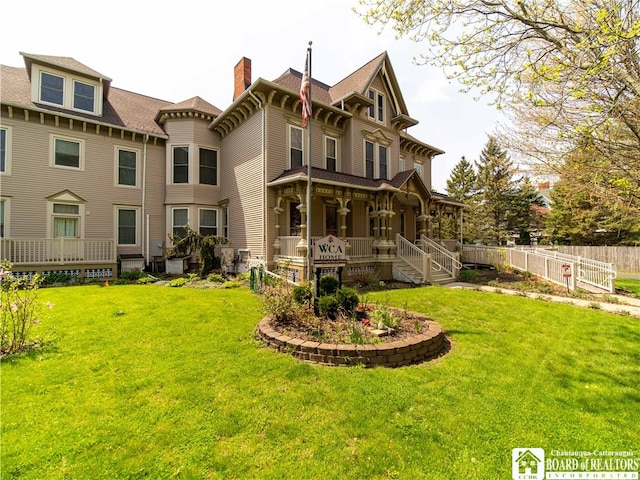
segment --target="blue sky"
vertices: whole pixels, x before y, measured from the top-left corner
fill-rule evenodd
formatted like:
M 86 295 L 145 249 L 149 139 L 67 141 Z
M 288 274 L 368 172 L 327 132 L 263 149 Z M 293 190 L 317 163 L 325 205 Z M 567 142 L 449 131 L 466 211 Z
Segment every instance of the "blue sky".
M 503 120 L 502 114 L 489 105 L 489 97 L 475 101 L 473 93 L 460 93 L 458 84 L 447 80 L 443 72 L 433 67 L 417 65 L 414 60 L 427 46 L 404 39 L 397 40 L 389 29 L 381 34 L 351 11 L 357 0 L 250 0 L 246 1 L 218 0 L 114 0 L 108 3 L 72 0 L 22 0 L 2 3 L 3 24 L 0 30 L 0 63 L 12 66 L 25 66 L 19 52 L 72 57 L 111 78 L 115 87 L 174 102 L 178 102 L 198 95 L 223 110 L 230 104 L 233 92 L 233 66 L 244 56 L 252 60 L 253 81 L 258 77 L 273 80 L 290 67 L 303 71 L 308 42 L 313 41 L 313 77 L 331 86 L 385 50 L 388 52 L 411 116 L 421 122 L 407 131 L 419 139 L 447 152 L 434 158 L 433 187 L 443 193 L 451 170 L 464 154 L 468 160 L 475 160 L 498 122 Z

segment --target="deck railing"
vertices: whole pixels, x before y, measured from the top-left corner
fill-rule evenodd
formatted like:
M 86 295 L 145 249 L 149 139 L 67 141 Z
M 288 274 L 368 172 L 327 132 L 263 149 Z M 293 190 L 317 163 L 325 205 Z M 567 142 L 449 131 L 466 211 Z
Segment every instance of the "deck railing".
M 56 265 L 116 263 L 116 247 L 114 239 L 88 239 L 66 238 L 0 238 L 0 258 L 7 260 L 14 265 Z
M 423 235 L 421 237 L 416 243 L 418 247 L 431 256 L 432 264 L 435 264 L 438 269 L 446 271 L 450 276 L 455 277 L 459 276 L 457 273 L 463 266 L 452 252 L 438 244 L 434 241 Z
M 406 239 L 399 234 L 396 234 L 397 257 L 413 268 L 418 273 L 422 276 L 422 282 L 426 282 L 429 277 L 428 267 L 429 257 L 426 253 L 417 246 Z

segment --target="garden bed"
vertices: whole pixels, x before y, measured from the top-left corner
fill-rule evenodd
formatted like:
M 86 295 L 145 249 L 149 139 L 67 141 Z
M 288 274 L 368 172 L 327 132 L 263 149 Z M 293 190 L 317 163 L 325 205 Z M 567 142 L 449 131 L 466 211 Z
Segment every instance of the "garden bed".
M 447 350 L 448 342 L 440 325 L 421 314 L 382 306 L 383 311 L 393 316 L 396 323 L 393 329 L 374 323 L 375 314 L 380 312 L 380 306 L 359 306 L 357 318 L 338 317 L 334 319 L 315 317 L 309 317 L 302 321 L 284 323 L 278 322 L 268 315 L 257 326 L 258 335 L 265 344 L 282 352 L 288 353 L 303 361 L 332 366 L 352 366 L 359 365 L 367 367 L 381 366 L 386 367 L 396 367 L 419 363 L 439 356 Z

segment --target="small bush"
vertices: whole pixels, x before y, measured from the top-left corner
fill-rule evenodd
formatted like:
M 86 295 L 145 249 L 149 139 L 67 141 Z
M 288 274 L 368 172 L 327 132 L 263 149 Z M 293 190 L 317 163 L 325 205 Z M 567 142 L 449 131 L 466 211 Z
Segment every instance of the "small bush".
M 187 283 L 187 278 L 183 277 L 179 277 L 173 279 L 167 283 L 167 286 L 172 287 L 181 287 Z
M 297 303 L 304 305 L 308 305 L 311 303 L 313 296 L 313 292 L 311 287 L 308 283 L 303 285 L 296 286 L 293 290 L 293 296 Z
M 135 281 L 139 280 L 147 276 L 144 272 L 138 271 L 133 271 L 131 272 L 121 272 L 119 278 L 124 280 Z
M 319 298 L 318 305 L 319 313 L 323 316 L 330 318 L 334 318 L 338 312 L 339 305 L 337 300 L 334 296 L 330 295 L 326 295 Z
M 332 295 L 336 292 L 339 286 L 339 281 L 335 277 L 329 276 L 324 276 L 320 278 L 319 284 L 320 296 Z
M 225 281 L 223 285 L 223 287 L 229 289 L 234 288 L 238 288 L 242 286 L 241 282 L 235 281 Z
M 207 281 L 215 283 L 223 283 L 226 281 L 223 275 L 219 273 L 211 273 L 206 277 Z
M 276 323 L 283 324 L 287 324 L 297 320 L 301 317 L 304 309 L 301 305 L 296 302 L 290 290 L 283 284 L 272 286 L 265 285 L 262 290 L 262 300 L 265 313 L 273 318 Z
M 145 275 L 145 276 L 140 278 L 135 282 L 138 284 L 144 285 L 146 284 L 153 283 L 156 281 L 152 277 Z
M 375 309 L 371 316 L 372 321 L 376 324 L 379 329 L 384 327 L 392 329 L 398 327 L 398 320 L 386 306 L 382 305 L 376 305 Z
M 477 270 L 461 270 L 460 275 L 460 280 L 464 282 L 475 283 L 479 282 L 478 281 L 478 274 Z
M 352 316 L 354 313 L 359 303 L 359 298 L 357 293 L 353 288 L 344 287 L 337 290 L 336 294 L 336 298 L 340 308 L 344 311 L 347 316 Z
M 64 284 L 71 283 L 75 281 L 75 280 L 79 278 L 75 276 L 68 273 L 58 272 L 53 272 L 41 277 L 41 285 Z

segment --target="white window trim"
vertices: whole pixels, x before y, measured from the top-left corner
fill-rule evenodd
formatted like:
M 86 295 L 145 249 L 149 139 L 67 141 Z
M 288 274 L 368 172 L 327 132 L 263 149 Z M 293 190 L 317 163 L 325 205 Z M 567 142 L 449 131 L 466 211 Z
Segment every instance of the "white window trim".
M 85 204 L 81 202 L 77 202 L 52 198 L 47 200 L 47 238 L 54 238 L 54 223 L 53 221 L 54 217 L 78 218 L 78 236 L 75 238 L 84 239 L 85 237 Z M 53 208 L 54 204 L 74 205 L 79 207 L 78 210 L 78 215 L 53 213 Z
M 336 168 L 336 172 L 340 172 L 341 170 L 339 151 L 339 143 L 338 139 L 334 137 L 329 135 L 324 135 L 324 168 L 328 170 L 328 165 L 327 160 L 328 156 L 327 147 L 327 140 L 329 139 L 335 141 L 335 154 Z
M 404 156 L 400 156 L 399 158 L 398 167 L 398 173 L 404 171 L 405 171 L 405 158 Z
M 197 148 L 198 153 L 196 173 L 197 178 L 196 183 L 199 185 L 210 187 L 220 187 L 220 148 L 212 147 L 204 145 L 198 145 Z M 206 184 L 200 183 L 200 150 L 202 149 L 209 150 L 217 152 L 216 162 L 216 185 Z
M 386 101 L 386 97 L 384 93 L 374 88 L 370 87 L 367 92 L 367 97 L 370 91 L 374 91 L 373 106 L 373 116 L 370 115 L 370 109 L 367 107 L 366 112 L 367 118 L 378 123 L 384 124 L 387 114 Z M 380 96 L 382 99 L 382 117 L 381 121 L 378 117 L 378 103 Z
M 118 205 L 114 205 L 114 228 L 116 243 L 118 247 L 138 247 L 141 245 L 140 236 L 141 231 L 140 230 L 141 223 L 140 219 L 141 213 L 141 208 L 136 206 Z M 119 210 L 135 210 L 135 243 L 131 244 L 119 244 Z
M 102 102 L 103 94 L 103 85 L 99 80 L 77 76 L 64 72 L 58 71 L 38 65 L 33 65 L 31 78 L 38 79 L 32 82 L 31 87 L 31 98 L 33 102 L 52 106 L 86 114 L 101 116 L 103 112 L 103 106 Z M 59 104 L 45 101 L 41 99 L 41 86 L 42 72 L 50 75 L 59 77 L 63 79 L 63 103 Z M 74 91 L 73 84 L 74 80 L 94 87 L 94 107 L 93 111 L 89 111 L 75 108 L 73 106 Z
M 201 227 L 211 228 L 211 226 L 202 225 L 202 211 L 212 211 L 216 212 L 216 220 L 215 227 L 216 231 L 215 236 L 219 236 L 221 228 L 220 225 L 220 212 L 218 208 L 214 207 L 198 207 L 198 233 Z
M 116 145 L 114 148 L 114 187 L 133 189 L 140 189 L 140 178 L 141 174 L 140 169 L 140 161 L 139 161 L 141 153 L 139 149 L 127 147 L 126 146 Z M 135 185 L 125 185 L 119 183 L 119 152 L 122 150 L 136 153 L 136 166 L 135 164 L 136 176 Z
M 416 162 L 414 164 L 414 170 L 416 170 L 416 171 L 421 178 L 424 178 L 424 168 L 422 163 Z
M 86 140 L 82 139 L 55 134 L 50 134 L 50 167 L 57 168 L 72 171 L 84 171 L 85 147 L 85 141 Z M 80 144 L 79 153 L 79 167 L 72 167 L 61 165 L 57 165 L 55 162 L 55 140 L 57 139 Z
M 168 149 L 168 154 L 169 158 L 168 162 L 167 182 L 171 185 L 189 185 L 193 183 L 191 181 L 194 177 L 193 171 L 193 167 L 194 161 L 193 160 L 194 150 L 193 145 L 186 143 L 182 143 L 178 144 L 174 144 L 170 145 Z M 188 178 L 186 183 L 174 183 L 174 148 L 186 147 L 188 150 Z
M 4 237 L 1 238 L 9 238 L 11 235 L 11 197 L 0 197 L 0 201 L 4 202 Z
M 295 168 L 292 165 L 292 159 L 291 155 L 292 145 L 292 133 L 293 129 L 301 131 L 302 155 L 301 162 L 302 166 L 306 165 L 305 161 L 306 161 L 305 147 L 306 147 L 305 143 L 305 139 L 304 130 L 300 127 L 293 125 L 289 125 L 288 137 L 287 141 L 288 163 L 288 169 Z
M 173 235 L 174 223 L 173 225 L 174 219 L 174 210 L 187 210 L 187 223 L 186 225 L 192 228 L 191 224 L 192 216 L 191 208 L 188 206 L 179 206 L 176 205 L 168 207 L 168 234 L 172 236 Z M 177 227 L 181 227 L 185 225 L 180 225 Z
M 78 112 L 95 114 L 97 110 L 96 103 L 97 105 L 97 95 L 99 89 L 97 85 L 91 82 L 84 80 L 80 80 L 72 77 L 71 82 L 71 101 L 70 105 L 71 109 Z M 92 110 L 86 110 L 74 107 L 75 93 L 75 88 L 76 84 L 81 84 L 93 87 L 94 89 L 94 93 Z
M 12 159 L 12 138 L 13 134 L 12 130 L 12 126 L 6 125 L 2 125 L 0 128 L 1 129 L 6 131 L 5 158 L 5 170 L 2 172 L 0 172 L 0 175 L 11 175 Z

